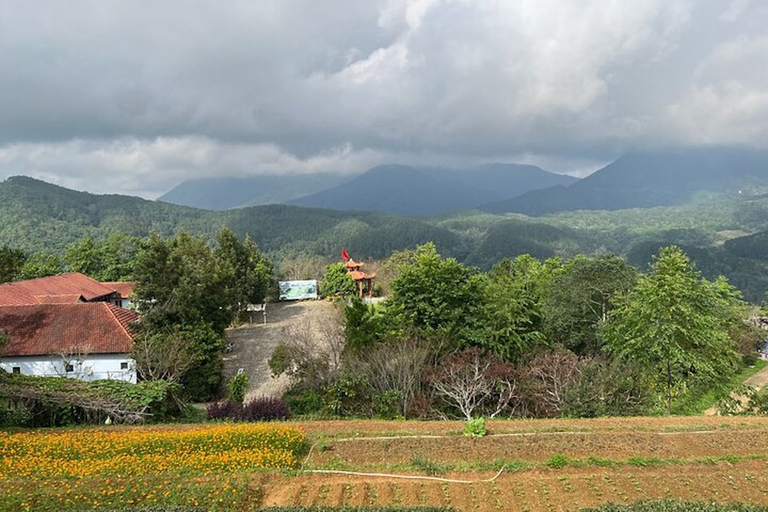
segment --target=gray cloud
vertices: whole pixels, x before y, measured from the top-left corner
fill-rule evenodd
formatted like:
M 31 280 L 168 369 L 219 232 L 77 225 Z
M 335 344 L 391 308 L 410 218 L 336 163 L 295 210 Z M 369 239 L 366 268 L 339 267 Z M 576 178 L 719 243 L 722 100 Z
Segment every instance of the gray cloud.
M 188 177 L 261 173 L 355 171 L 383 162 L 460 164 L 504 160 L 541 162 L 554 170 L 582 173 L 629 148 L 676 144 L 768 144 L 768 8 L 751 1 L 638 0 L 634 2 L 543 0 L 532 2 L 449 0 L 218 1 L 38 1 L 34 2 L 0 1 L 0 175 L 29 174 L 77 188 L 155 196 Z

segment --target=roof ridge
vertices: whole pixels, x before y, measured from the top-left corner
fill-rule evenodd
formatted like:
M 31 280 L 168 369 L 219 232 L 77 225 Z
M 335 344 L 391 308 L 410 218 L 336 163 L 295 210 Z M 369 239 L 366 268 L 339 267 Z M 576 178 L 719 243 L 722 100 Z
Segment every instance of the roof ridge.
M 100 304 L 104 304 L 108 311 L 111 316 L 114 320 L 119 325 L 122 330 L 129 338 L 133 343 L 133 337 L 121 320 L 118 317 L 114 309 L 118 309 L 119 307 L 109 303 L 105 302 L 100 302 Z

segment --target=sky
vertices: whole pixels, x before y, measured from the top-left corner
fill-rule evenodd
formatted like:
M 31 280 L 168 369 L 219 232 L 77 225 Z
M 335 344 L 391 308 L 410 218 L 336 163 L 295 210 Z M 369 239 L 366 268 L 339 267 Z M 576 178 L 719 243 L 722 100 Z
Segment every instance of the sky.
M 768 2 L 755 0 L 127 0 L 0 0 L 0 178 L 23 174 L 78 190 L 155 198 L 187 179 L 265 174 L 356 173 L 382 163 L 461 166 L 492 162 L 534 163 L 554 172 L 585 175 L 627 151 L 683 146 L 724 145 L 768 148 Z

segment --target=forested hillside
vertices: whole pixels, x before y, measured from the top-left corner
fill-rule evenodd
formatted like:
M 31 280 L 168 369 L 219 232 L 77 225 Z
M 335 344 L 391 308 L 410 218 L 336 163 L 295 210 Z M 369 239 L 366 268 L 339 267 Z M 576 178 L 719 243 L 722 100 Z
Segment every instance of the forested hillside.
M 565 212 L 533 219 L 519 214 L 494 214 L 470 211 L 428 218 L 412 218 L 372 212 L 349 212 L 282 205 L 270 205 L 215 212 L 115 195 L 96 195 L 74 191 L 29 178 L 13 177 L 0 184 L 0 244 L 30 252 L 42 251 L 61 255 L 68 245 L 86 238 L 105 240 L 109 234 L 117 232 L 142 237 L 154 232 L 166 237 L 183 231 L 213 240 L 220 227 L 226 225 L 241 237 L 247 234 L 275 261 L 302 256 L 318 257 L 327 261 L 337 258 L 340 246 L 346 246 L 357 259 L 383 259 L 395 251 L 434 241 L 442 254 L 487 270 L 501 259 L 528 253 L 539 258 L 612 252 L 626 257 L 630 263 L 644 269 L 661 246 L 678 243 L 689 254 L 706 277 L 711 279 L 722 273 L 750 299 L 759 302 L 768 288 L 765 235 L 758 234 L 768 230 L 768 196 L 738 196 L 722 201 L 683 206 L 607 211 Z

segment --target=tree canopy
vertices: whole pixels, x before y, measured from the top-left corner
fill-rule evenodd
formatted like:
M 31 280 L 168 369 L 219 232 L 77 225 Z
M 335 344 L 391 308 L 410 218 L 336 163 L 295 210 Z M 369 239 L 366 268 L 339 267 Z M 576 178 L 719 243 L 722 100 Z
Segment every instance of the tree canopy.
M 638 361 L 654 375 L 663 394 L 667 412 L 676 398 L 684 395 L 691 383 L 714 385 L 731 375 L 735 369 L 735 349 L 728 333 L 728 321 L 722 314 L 724 308 L 734 307 L 738 299 L 721 294 L 716 285 L 702 278 L 687 256 L 677 247 L 671 246 L 662 249 L 656 257 L 650 273 L 640 277 L 635 288 L 615 300 L 616 306 L 610 313 L 605 335 L 613 351 L 621 357 Z

